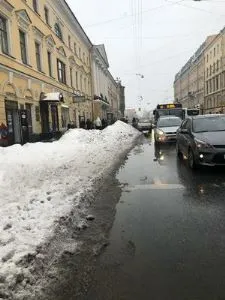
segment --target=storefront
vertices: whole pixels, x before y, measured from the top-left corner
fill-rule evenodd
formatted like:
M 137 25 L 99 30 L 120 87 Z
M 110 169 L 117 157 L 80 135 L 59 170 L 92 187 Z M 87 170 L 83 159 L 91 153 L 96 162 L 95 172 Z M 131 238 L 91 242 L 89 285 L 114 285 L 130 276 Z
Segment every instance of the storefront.
M 8 133 L 7 137 L 7 141 L 8 145 L 19 144 L 22 142 L 21 134 L 22 129 L 21 128 L 20 118 L 18 106 L 18 102 L 17 101 L 5 100 L 5 106 L 6 120 Z
M 61 104 L 61 117 L 62 127 L 63 131 L 67 130 L 69 124 L 71 124 L 69 112 L 69 106 L 65 105 L 66 104 Z
M 59 104 L 64 101 L 62 93 L 41 93 L 40 98 L 40 104 L 41 126 L 42 130 L 41 139 L 48 140 L 46 139 L 56 138 L 60 136 L 61 135 L 60 131 L 59 120 Z

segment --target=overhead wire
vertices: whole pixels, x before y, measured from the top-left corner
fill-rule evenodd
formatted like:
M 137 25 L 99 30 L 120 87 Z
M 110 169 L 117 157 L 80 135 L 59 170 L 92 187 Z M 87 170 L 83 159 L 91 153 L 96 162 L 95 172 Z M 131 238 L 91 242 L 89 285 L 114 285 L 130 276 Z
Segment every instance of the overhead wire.
M 132 17 L 133 17 L 133 13 L 114 18 L 99 22 L 91 24 L 85 26 L 86 28 L 98 26 L 114 22 L 118 21 Z M 186 0 L 179 0 L 175 2 L 170 3 L 172 2 L 170 1 L 165 1 L 168 3 L 165 3 L 156 7 L 155 7 L 141 11 L 142 15 L 150 12 L 153 11 L 163 9 L 161 8 L 172 6 L 184 1 Z
M 167 0 L 164 1 L 171 3 L 172 4 L 178 5 L 189 8 L 195 10 L 203 12 L 210 14 L 217 15 L 221 17 L 225 17 L 225 15 L 221 14 L 218 14 L 211 11 L 209 11 L 203 8 L 196 7 L 189 5 L 188 5 L 185 3 L 180 3 L 185 1 L 178 2 Z M 213 3 L 213 1 L 206 1 L 209 2 Z

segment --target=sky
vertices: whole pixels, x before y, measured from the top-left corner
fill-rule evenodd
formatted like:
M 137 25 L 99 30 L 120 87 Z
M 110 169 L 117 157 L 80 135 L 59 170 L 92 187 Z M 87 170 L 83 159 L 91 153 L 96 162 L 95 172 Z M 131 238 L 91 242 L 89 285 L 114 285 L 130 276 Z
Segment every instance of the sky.
M 173 84 L 175 75 L 204 41 L 207 36 L 218 33 L 225 25 L 225 0 L 204 0 L 197 2 L 190 0 L 94 0 L 66 0 L 87 34 L 91 40 L 93 44 L 104 44 L 105 46 L 110 66 L 110 71 L 115 78 L 119 77 L 126 89 L 126 108 L 134 107 L 144 110 L 154 109 L 158 103 L 164 103 L 174 101 Z

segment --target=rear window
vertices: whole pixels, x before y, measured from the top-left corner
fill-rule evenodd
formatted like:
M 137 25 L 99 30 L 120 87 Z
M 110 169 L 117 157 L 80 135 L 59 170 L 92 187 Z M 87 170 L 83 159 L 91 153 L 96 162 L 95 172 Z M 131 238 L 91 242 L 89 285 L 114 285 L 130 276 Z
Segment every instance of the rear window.
M 157 124 L 158 127 L 167 127 L 180 126 L 182 121 L 180 118 L 172 118 L 168 119 L 166 118 L 162 118 L 161 120 L 160 118 Z
M 193 131 L 197 133 L 200 132 L 208 132 L 221 131 L 225 131 L 225 117 L 220 117 L 214 116 L 216 117 L 204 118 L 194 119 L 193 122 Z

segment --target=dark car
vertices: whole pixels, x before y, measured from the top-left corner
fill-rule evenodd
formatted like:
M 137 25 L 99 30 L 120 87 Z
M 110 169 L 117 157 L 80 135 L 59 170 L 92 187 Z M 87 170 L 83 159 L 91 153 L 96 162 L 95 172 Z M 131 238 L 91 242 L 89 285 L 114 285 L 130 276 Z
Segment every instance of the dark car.
M 189 164 L 190 168 L 194 169 L 199 165 L 203 165 L 212 166 L 221 165 L 225 166 L 225 114 L 219 115 L 201 115 L 188 118 L 184 120 L 177 132 L 177 141 L 176 148 L 178 157 L 183 157 L 187 159 Z

